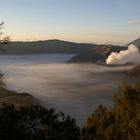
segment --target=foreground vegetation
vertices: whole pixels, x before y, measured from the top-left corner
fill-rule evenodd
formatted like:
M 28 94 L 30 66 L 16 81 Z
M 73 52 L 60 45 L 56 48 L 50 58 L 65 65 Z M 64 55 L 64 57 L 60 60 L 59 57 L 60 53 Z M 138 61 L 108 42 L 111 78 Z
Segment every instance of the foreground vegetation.
M 76 124 L 75 120 L 61 112 L 59 113 L 55 113 L 54 109 L 52 109 L 48 110 L 38 105 L 35 106 L 21 107 L 17 109 L 12 105 L 8 105 L 4 104 L 0 109 L 0 139 L 3 140 L 76 140 L 80 139 L 80 133 L 79 129 L 76 125 Z
M 62 112 L 56 113 L 54 109 L 47 109 L 43 107 L 38 105 L 24 106 L 25 107 L 16 108 L 12 105 L 3 104 L 0 108 L 0 140 L 11 140 L 9 139 L 18 140 L 75 140 L 131 140 L 140 140 L 140 83 L 133 86 L 127 85 L 123 85 L 120 91 L 114 98 L 114 104 L 113 108 L 108 109 L 101 105 L 94 112 L 87 120 L 87 125 L 82 129 L 82 133 L 76 123 L 75 119 L 71 118 L 72 117 L 66 115 Z
M 114 101 L 115 104 L 113 108 L 112 109 L 108 109 L 100 105 L 96 111 L 92 114 L 90 118 L 88 118 L 87 125 L 83 130 L 82 135 L 82 140 L 140 140 L 140 83 L 138 83 L 134 86 L 124 85 L 121 89 L 120 93 L 116 94 Z

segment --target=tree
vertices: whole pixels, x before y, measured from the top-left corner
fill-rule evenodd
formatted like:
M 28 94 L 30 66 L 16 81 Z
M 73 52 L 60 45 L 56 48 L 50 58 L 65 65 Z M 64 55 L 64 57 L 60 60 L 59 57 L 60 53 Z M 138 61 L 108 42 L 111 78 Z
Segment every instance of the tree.
M 5 50 L 4 46 L 8 44 L 10 40 L 10 38 L 8 36 L 4 37 L 3 38 L 4 33 L 2 32 L 3 28 L 4 22 L 1 22 L 0 25 L 0 48 L 2 51 L 6 51 Z
M 107 109 L 104 107 L 100 105 L 98 108 L 91 116 L 87 121 L 87 123 L 86 127 L 83 128 L 82 135 L 82 140 L 129 140 L 140 140 L 140 83 L 138 83 L 133 86 L 127 84 L 122 86 L 120 91 L 119 93 L 115 95 L 114 100 L 115 105 L 111 108 L 113 109 Z
M 25 107 L 21 107 L 17 110 L 13 105 L 9 105 L 5 104 L 0 108 L 0 139 L 3 140 L 30 140 L 79 140 L 80 138 L 80 131 L 76 123 L 75 119 L 74 119 L 69 116 L 68 116 L 61 112 L 56 114 L 54 109 L 49 109 L 49 110 L 43 107 L 38 105 Z

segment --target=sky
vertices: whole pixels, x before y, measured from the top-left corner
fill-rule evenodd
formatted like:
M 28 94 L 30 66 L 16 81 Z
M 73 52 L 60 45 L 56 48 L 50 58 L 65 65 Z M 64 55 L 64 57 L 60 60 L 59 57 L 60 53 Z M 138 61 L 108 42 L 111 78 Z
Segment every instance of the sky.
M 108 44 L 118 44 L 123 45 L 128 43 L 131 41 L 140 37 L 140 0 L 0 0 L 0 21 L 5 21 L 4 30 L 5 34 L 10 36 L 11 40 L 24 41 L 44 40 L 53 39 L 57 39 L 78 42 L 83 42 L 103 44 L 103 43 Z

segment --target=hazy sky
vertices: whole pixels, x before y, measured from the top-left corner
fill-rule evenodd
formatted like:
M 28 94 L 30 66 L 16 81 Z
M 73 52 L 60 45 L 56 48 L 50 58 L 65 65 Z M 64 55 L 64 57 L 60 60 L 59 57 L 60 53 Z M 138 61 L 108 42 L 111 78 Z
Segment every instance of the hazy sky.
M 13 40 L 39 40 L 54 39 L 52 38 L 72 41 L 81 42 L 102 43 L 106 43 L 123 44 L 127 43 L 132 40 L 140 37 L 140 0 L 0 0 L 0 15 L 1 21 L 5 21 L 5 32 L 10 35 Z

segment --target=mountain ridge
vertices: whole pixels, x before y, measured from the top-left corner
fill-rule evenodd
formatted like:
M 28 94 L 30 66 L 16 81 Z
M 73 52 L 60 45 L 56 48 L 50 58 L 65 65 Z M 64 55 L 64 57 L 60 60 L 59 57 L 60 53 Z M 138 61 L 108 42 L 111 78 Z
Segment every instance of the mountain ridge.
M 126 50 L 127 48 L 128 47 L 124 47 L 112 45 L 98 45 L 94 48 L 92 48 L 86 51 L 87 52 L 80 53 L 74 56 L 69 62 L 72 63 L 77 62 L 75 63 L 87 62 L 96 63 L 101 62 L 105 63 L 106 61 L 106 60 L 111 53 L 112 52 L 120 52 L 122 50 Z
M 70 61 L 69 59 L 69 63 L 89 62 L 96 63 L 101 62 L 105 62 L 107 58 L 111 53 L 112 52 L 119 52 L 122 50 L 126 50 L 128 45 L 133 43 L 134 44 L 140 43 L 140 38 L 137 39 L 131 42 L 125 46 L 109 45 L 99 45 L 87 43 L 78 43 L 67 41 L 55 39 L 48 40 L 30 41 L 23 41 L 25 42 L 20 41 L 10 42 L 10 44 L 9 45 L 5 47 L 5 52 L 0 51 L 0 54 L 6 55 L 11 54 L 15 55 L 18 54 L 35 54 L 54 53 L 61 53 L 76 54 Z
M 28 41 L 23 42 L 21 41 L 17 41 L 9 42 L 11 43 L 7 46 L 5 46 L 5 52 L 2 52 L 1 50 L 0 54 L 31 54 L 48 53 L 80 53 L 86 51 L 87 49 L 96 47 L 96 44 L 84 43 L 77 43 L 73 42 L 65 41 L 54 39 L 51 40 L 37 41 L 26 42 Z
M 133 44 L 140 48 L 140 37 L 136 39 L 127 44 L 126 46 L 130 46 L 128 45 Z

